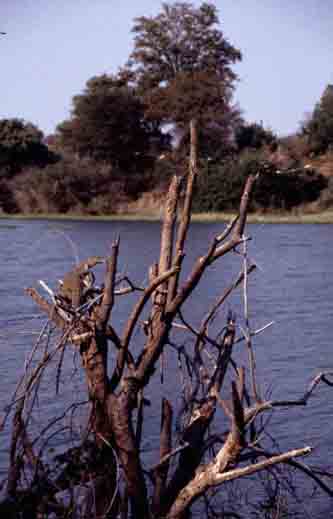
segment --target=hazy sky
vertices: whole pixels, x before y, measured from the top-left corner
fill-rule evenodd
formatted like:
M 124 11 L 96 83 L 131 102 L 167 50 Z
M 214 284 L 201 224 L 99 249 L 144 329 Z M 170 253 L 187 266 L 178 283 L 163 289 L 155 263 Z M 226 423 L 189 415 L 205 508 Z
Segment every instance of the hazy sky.
M 157 14 L 162 3 L 158 0 L 0 0 L 0 30 L 8 34 L 0 37 L 0 117 L 19 117 L 34 122 L 46 133 L 53 132 L 57 124 L 69 116 L 72 97 L 82 91 L 87 80 L 94 75 L 115 72 L 126 60 L 132 48 L 131 27 L 135 16 Z M 333 83 L 333 0 L 211 0 L 218 7 L 222 30 L 231 43 L 243 52 L 243 61 L 235 69 L 239 76 L 235 97 L 248 121 L 260 121 L 280 134 L 288 134 L 297 130 L 306 113 L 311 111 L 328 83 Z M 202 2 L 194 1 L 196 7 Z

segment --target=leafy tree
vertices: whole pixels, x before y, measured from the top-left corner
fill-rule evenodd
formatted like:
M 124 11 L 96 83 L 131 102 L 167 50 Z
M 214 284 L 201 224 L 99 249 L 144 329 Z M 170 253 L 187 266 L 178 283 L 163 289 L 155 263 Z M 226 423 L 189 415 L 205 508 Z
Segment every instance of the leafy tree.
M 277 144 L 277 139 L 271 130 L 264 128 L 262 124 L 254 123 L 244 123 L 240 124 L 236 130 L 235 135 L 236 144 L 239 151 L 249 148 L 258 150 L 264 146 L 267 146 L 273 149 Z
M 302 168 L 289 171 L 278 172 L 273 164 L 263 161 L 258 157 L 253 157 L 249 155 L 237 160 L 229 159 L 217 164 L 206 162 L 197 186 L 196 196 L 194 202 L 194 211 L 201 212 L 233 210 L 237 209 L 237 203 L 245 181 L 248 176 L 260 173 L 254 190 L 251 208 L 264 210 L 268 209 L 289 210 L 302 204 L 316 201 L 327 186 L 327 179 L 315 170 L 306 170 Z
M 240 115 L 236 109 L 229 109 L 224 112 L 222 120 L 217 119 L 208 121 L 203 125 L 200 125 L 198 129 L 198 154 L 201 159 L 217 162 L 223 161 L 229 156 L 234 155 L 237 150 L 234 137 L 234 127 L 237 127 Z M 190 136 L 189 131 L 185 128 L 180 128 L 180 138 L 178 148 L 178 152 L 180 151 L 187 152 L 189 146 Z
M 50 151 L 43 141 L 43 134 L 36 126 L 29 122 L 25 122 L 20 119 L 14 118 L 12 119 L 4 119 L 0 120 L 0 172 L 1 176 L 12 176 L 18 173 L 25 167 L 32 166 L 43 167 L 50 163 L 56 162 L 60 157 Z
M 14 194 L 12 190 L 8 185 L 7 181 L 1 178 L 0 183 L 0 213 L 13 213 L 17 212 L 17 205 L 16 203 Z
M 138 17 L 133 28 L 135 36 L 135 46 L 129 64 L 131 70 L 148 106 L 146 113 L 151 118 L 157 117 L 175 123 L 179 126 L 185 125 L 193 118 L 200 119 L 202 124 L 212 120 L 222 122 L 230 106 L 232 91 L 236 76 L 230 66 L 241 59 L 240 51 L 230 44 L 218 26 L 219 22 L 216 6 L 205 2 L 199 8 L 187 3 L 178 2 L 174 4 L 163 4 L 160 14 L 154 17 Z
M 321 193 L 327 186 L 327 180 L 324 176 L 312 169 L 308 170 L 301 168 L 294 170 L 277 173 L 274 167 L 267 167 L 265 174 L 262 175 L 254 193 L 254 201 L 257 206 L 266 209 L 272 208 L 277 209 L 289 210 L 302 204 L 313 202 L 319 199 Z
M 333 146 L 333 85 L 329 84 L 326 88 L 319 102 L 316 106 L 311 117 L 303 126 L 303 132 L 308 138 L 311 151 L 318 153 L 323 153 Z
M 300 167 L 303 163 L 304 159 L 309 153 L 309 145 L 307 139 L 305 135 L 295 134 L 297 133 L 286 136 L 280 137 L 278 140 L 278 151 L 275 162 L 279 169 L 287 167 Z
M 83 94 L 73 97 L 73 106 L 72 117 L 58 126 L 57 130 L 63 146 L 75 152 L 81 157 L 89 157 L 99 161 L 106 161 L 119 168 L 128 170 L 144 165 L 149 158 L 152 145 L 158 143 L 158 147 L 167 138 L 162 135 L 157 125 L 153 125 L 147 122 L 144 117 L 144 106 L 134 89 L 128 85 L 127 80 L 120 76 L 103 75 L 89 79 Z

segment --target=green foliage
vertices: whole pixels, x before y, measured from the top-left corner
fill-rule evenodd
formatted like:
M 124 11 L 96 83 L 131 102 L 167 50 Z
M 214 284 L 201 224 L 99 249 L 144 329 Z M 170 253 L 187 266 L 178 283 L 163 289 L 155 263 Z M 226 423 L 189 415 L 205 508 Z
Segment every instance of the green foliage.
M 6 214 L 16 213 L 18 210 L 13 191 L 11 189 L 8 185 L 8 181 L 1 179 L 0 182 L 0 213 L 8 213 Z
M 162 118 L 167 121 L 184 125 L 193 117 L 200 119 L 202 124 L 207 121 L 220 120 L 229 107 L 232 90 L 236 76 L 230 66 L 241 59 L 240 51 L 229 43 L 218 26 L 219 22 L 216 7 L 212 4 L 204 2 L 199 8 L 187 3 L 178 2 L 174 4 L 163 4 L 160 14 L 154 17 L 137 17 L 133 30 L 135 37 L 134 43 L 135 47 L 130 59 L 129 66 L 148 106 L 146 113 L 152 118 Z
M 322 191 L 321 194 L 320 198 L 318 202 L 318 208 L 321 210 L 333 209 L 333 177 L 329 177 L 327 180 L 327 188 Z
M 256 183 L 251 208 L 264 210 L 268 209 L 289 210 L 302 204 L 315 201 L 319 198 L 321 193 L 327 186 L 327 179 L 313 170 L 304 169 L 292 170 L 282 172 L 278 171 L 272 164 L 263 162 L 257 158 L 248 156 L 244 159 L 232 160 L 228 159 L 224 163 L 216 164 L 205 163 L 203 174 L 198 183 L 194 204 L 195 212 L 224 211 L 237 209 L 243 186 L 248 175 L 259 173 L 259 177 Z
M 319 102 L 316 106 L 311 117 L 303 126 L 303 133 L 307 136 L 310 148 L 311 151 L 315 153 L 325 153 L 329 148 L 333 148 L 333 85 L 328 85 L 325 90 Z
M 177 2 L 173 4 L 163 4 L 161 13 L 155 17 L 143 17 L 137 18 L 133 30 L 135 37 L 135 48 L 131 57 L 136 67 L 136 73 L 140 81 L 153 87 L 172 80 L 180 73 L 215 72 L 225 84 L 235 79 L 235 75 L 230 68 L 230 64 L 234 63 L 241 58 L 240 52 L 229 43 L 217 27 L 219 22 L 216 7 L 212 4 L 204 2 L 198 9 L 187 3 Z
M 194 212 L 216 212 L 235 209 L 244 184 L 245 177 L 244 173 L 235 161 L 227 160 L 223 162 L 216 164 L 205 161 L 201 166 L 201 174 L 198 181 L 194 198 L 193 207 Z
M 265 209 L 275 209 L 290 210 L 295 207 L 318 200 L 322 191 L 327 187 L 327 179 L 320 174 L 313 170 L 303 169 L 295 169 L 290 171 L 280 172 L 276 172 L 274 168 L 268 168 L 266 174 L 262 175 L 255 190 L 254 197 L 255 206 Z
M 157 125 L 153 126 L 144 119 L 144 105 L 133 88 L 129 86 L 124 78 L 104 75 L 88 80 L 84 93 L 73 98 L 73 109 L 71 119 L 60 124 L 57 129 L 61 143 L 64 147 L 76 153 L 81 157 L 88 157 L 98 161 L 108 162 L 115 167 L 127 172 L 139 171 L 152 166 L 152 145 L 159 149 L 163 144 L 167 145 L 167 138 L 162 135 Z
M 288 136 L 282 137 L 278 139 L 278 151 L 277 155 L 279 159 L 276 161 L 282 165 L 280 166 L 299 167 L 303 164 L 304 158 L 309 154 L 309 147 L 305 135 L 293 134 Z
M 151 181 L 152 187 L 158 187 L 167 189 L 173 175 L 184 171 L 184 162 L 182 157 L 175 153 L 168 153 L 162 155 L 160 159 L 156 161 L 152 174 Z
M 44 167 L 48 164 L 56 162 L 60 158 L 50 151 L 43 141 L 43 134 L 34 124 L 15 118 L 11 119 L 4 119 L 0 120 L 0 175 L 9 177 L 21 172 L 23 168 L 30 166 Z
M 226 111 L 224 114 L 223 120 L 212 120 L 204 125 L 200 125 L 198 129 L 198 147 L 197 145 L 198 156 L 202 159 L 217 162 L 225 160 L 228 156 L 232 155 L 236 152 L 234 141 L 232 128 L 236 117 L 235 113 L 231 111 Z M 179 142 L 177 146 L 177 152 L 187 158 L 190 142 L 190 136 L 189 127 L 181 128 Z
M 272 151 L 277 145 L 277 138 L 271 130 L 264 128 L 261 124 L 255 123 L 243 123 L 238 126 L 235 133 L 235 139 L 238 151 L 241 152 L 245 149 L 253 149 L 257 150 L 267 145 Z

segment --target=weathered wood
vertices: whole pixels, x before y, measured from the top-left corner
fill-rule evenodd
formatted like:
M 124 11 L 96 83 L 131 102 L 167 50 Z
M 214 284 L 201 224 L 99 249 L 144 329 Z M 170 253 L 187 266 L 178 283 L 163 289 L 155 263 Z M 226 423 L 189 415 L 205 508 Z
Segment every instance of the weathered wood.
M 132 515 L 133 519 L 148 519 L 150 515 L 147 490 L 139 453 L 137 446 L 132 420 L 132 411 L 135 404 L 137 393 L 137 389 L 131 380 L 128 380 L 123 390 L 119 396 L 109 395 L 108 404 L 108 413 L 110 418 L 115 445 L 124 473 L 128 495 L 130 499 Z
M 114 303 L 114 298 L 115 282 L 117 270 L 117 264 L 119 248 L 119 237 L 118 240 L 112 244 L 112 250 L 111 257 L 107 258 L 106 262 L 107 266 L 105 277 L 103 296 L 100 305 L 96 322 L 97 327 L 100 331 L 105 332 L 111 313 Z
M 186 185 L 185 198 L 177 234 L 175 249 L 178 254 L 182 254 L 183 253 L 186 240 L 191 219 L 193 193 L 196 180 L 198 173 L 198 124 L 197 120 L 193 119 L 190 122 L 190 151 L 189 170 Z M 168 305 L 176 295 L 179 279 L 179 273 L 169 281 L 168 294 Z
M 171 452 L 172 446 L 172 407 L 170 403 L 167 399 L 163 398 L 162 402 L 161 415 L 160 447 L 160 461 L 167 458 L 167 455 Z M 169 460 L 156 468 L 154 472 L 154 492 L 152 509 L 155 516 L 161 515 L 161 498 L 166 484 L 169 468 Z

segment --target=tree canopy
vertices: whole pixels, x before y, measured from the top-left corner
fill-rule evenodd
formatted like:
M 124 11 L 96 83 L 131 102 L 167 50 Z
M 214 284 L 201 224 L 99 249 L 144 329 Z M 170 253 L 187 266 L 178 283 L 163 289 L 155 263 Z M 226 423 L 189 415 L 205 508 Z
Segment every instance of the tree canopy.
M 311 117 L 303 126 L 303 132 L 308 138 L 311 151 L 318 153 L 326 152 L 328 148 L 333 146 L 333 85 L 329 84 L 324 91 L 320 100 L 316 105 Z
M 153 125 L 145 120 L 143 103 L 133 88 L 129 86 L 127 82 L 122 76 L 103 75 L 94 77 L 89 80 L 83 93 L 73 98 L 73 108 L 71 118 L 58 126 L 57 130 L 63 145 L 75 152 L 81 157 L 89 157 L 101 161 L 109 162 L 121 169 L 129 170 L 139 166 L 148 158 L 153 144 L 162 145 L 163 137 L 157 125 Z
M 197 8 L 190 4 L 180 2 L 173 4 L 163 4 L 160 14 L 154 17 L 138 17 L 133 26 L 134 40 L 134 50 L 127 65 L 115 75 L 104 75 L 90 78 L 83 93 L 74 97 L 71 118 L 58 126 L 57 133 L 63 147 L 75 152 L 80 157 L 89 157 L 99 161 L 106 161 L 124 171 L 147 169 L 152 163 L 151 159 L 169 147 L 171 137 L 160 130 L 164 123 L 170 123 L 181 132 L 179 141 L 182 145 L 187 142 L 186 129 L 191 118 L 200 119 L 201 135 L 209 136 L 206 142 L 212 142 L 215 150 L 225 148 L 224 142 L 230 142 L 230 128 L 238 111 L 231 106 L 232 92 L 236 76 L 231 67 L 241 58 L 240 51 L 230 44 L 220 29 L 216 7 L 206 2 Z M 203 152 L 208 156 L 212 156 L 212 145 Z
M 235 139 L 238 151 L 241 151 L 248 148 L 253 149 L 259 149 L 265 146 L 274 147 L 277 143 L 277 139 L 271 130 L 264 128 L 262 124 L 254 123 L 242 123 L 237 127 L 235 134 Z
M 33 124 L 16 118 L 4 119 L 0 120 L 0 174 L 3 176 L 11 176 L 21 171 L 24 167 L 33 166 L 43 167 L 48 164 L 56 162 L 58 158 L 55 154 L 50 151 L 43 141 L 43 133 Z
M 136 19 L 133 29 L 134 35 L 134 50 L 130 58 L 129 67 L 133 73 L 138 86 L 143 95 L 148 108 L 146 113 L 152 118 L 157 117 L 179 124 L 186 123 L 192 118 L 200 118 L 202 122 L 221 118 L 230 106 L 231 95 L 236 76 L 231 66 L 242 58 L 240 51 L 231 45 L 219 27 L 219 20 L 216 7 L 212 4 L 204 2 L 198 9 L 191 4 L 178 2 L 173 4 L 163 4 L 160 14 L 154 17 L 140 17 Z

